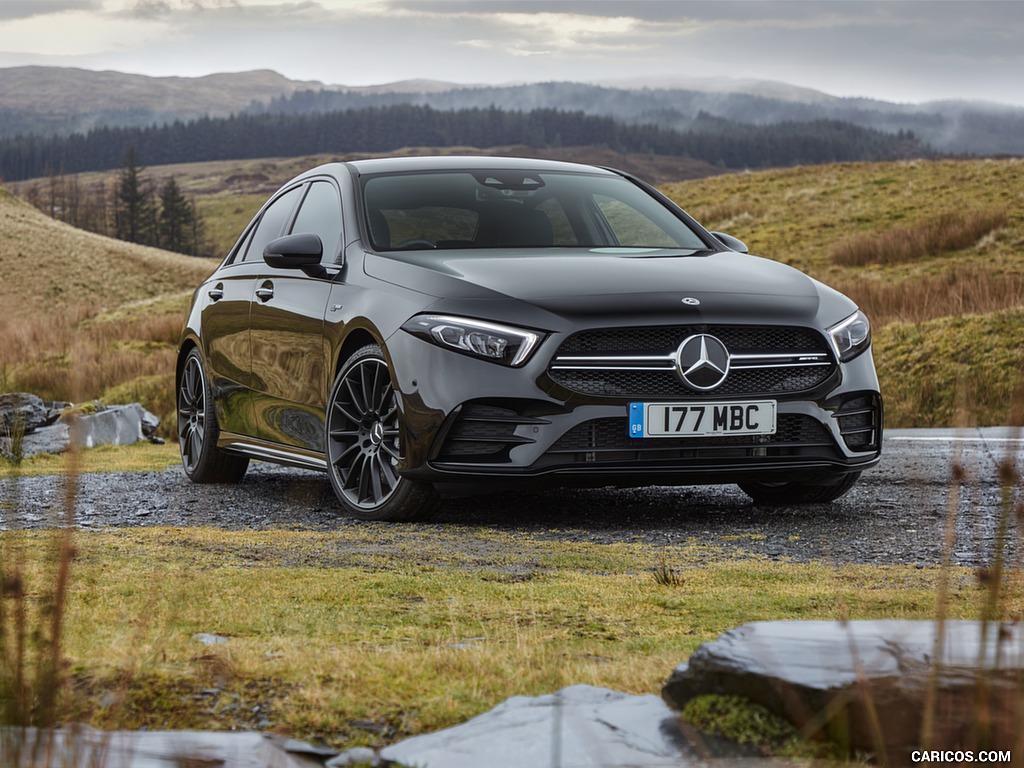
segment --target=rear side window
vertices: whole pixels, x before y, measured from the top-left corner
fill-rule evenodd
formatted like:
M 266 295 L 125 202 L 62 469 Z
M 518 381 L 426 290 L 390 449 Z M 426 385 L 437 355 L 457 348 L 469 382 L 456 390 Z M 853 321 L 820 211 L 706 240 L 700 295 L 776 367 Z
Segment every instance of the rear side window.
M 289 190 L 271 204 L 264 212 L 250 240 L 245 254 L 242 260 L 248 262 L 261 260 L 265 246 L 283 234 L 283 230 L 291 216 L 302 190 L 300 186 Z

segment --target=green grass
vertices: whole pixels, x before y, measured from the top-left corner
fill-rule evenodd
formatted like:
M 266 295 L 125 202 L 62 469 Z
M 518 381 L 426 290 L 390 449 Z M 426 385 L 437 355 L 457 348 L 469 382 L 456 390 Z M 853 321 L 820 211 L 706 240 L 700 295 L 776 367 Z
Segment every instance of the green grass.
M 375 743 L 460 723 L 513 695 L 539 695 L 576 682 L 636 693 L 656 693 L 672 669 L 700 644 L 741 623 L 769 619 L 928 618 L 934 611 L 935 568 L 847 566 L 771 562 L 752 555 L 725 555 L 712 545 L 567 544 L 532 535 L 471 528 L 448 531 L 431 526 L 367 525 L 341 532 L 230 532 L 212 529 L 145 529 L 77 533 L 64 645 L 73 684 L 66 706 L 82 721 L 104 728 L 225 728 L 257 725 L 251 709 L 258 705 L 279 731 L 340 745 Z M 51 533 L 7 532 L 2 539 L 7 556 L 29 564 L 26 580 L 45 580 Z M 954 570 L 950 617 L 978 616 L 983 595 L 967 570 Z M 655 573 L 667 561 L 679 576 L 673 585 L 660 584 Z M 227 637 L 226 644 L 206 646 L 191 638 L 199 632 Z M 360 726 L 359 720 L 377 724 L 387 739 Z
M 88 450 L 78 452 L 75 457 L 76 471 L 85 473 L 108 472 L 137 472 L 160 471 L 179 464 L 181 460 L 177 441 L 169 441 L 164 445 L 156 445 L 145 441 L 128 446 L 101 446 Z M 26 458 L 17 467 L 0 459 L 0 480 L 24 476 L 58 475 L 68 471 L 69 457 L 65 454 L 40 454 Z

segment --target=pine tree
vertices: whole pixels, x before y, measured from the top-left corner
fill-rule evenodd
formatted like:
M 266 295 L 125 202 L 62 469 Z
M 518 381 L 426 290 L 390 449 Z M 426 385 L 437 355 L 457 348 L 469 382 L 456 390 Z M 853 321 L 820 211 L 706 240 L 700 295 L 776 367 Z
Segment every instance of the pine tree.
M 196 251 L 194 236 L 196 215 L 192 203 L 186 199 L 175 179 L 171 177 L 164 184 L 159 194 L 161 206 L 159 217 L 159 246 L 167 250 L 194 255 Z
M 156 244 L 156 214 L 151 185 L 146 183 L 142 177 L 136 151 L 134 147 L 127 152 L 116 190 L 115 219 L 115 231 L 118 238 L 129 242 L 145 244 Z

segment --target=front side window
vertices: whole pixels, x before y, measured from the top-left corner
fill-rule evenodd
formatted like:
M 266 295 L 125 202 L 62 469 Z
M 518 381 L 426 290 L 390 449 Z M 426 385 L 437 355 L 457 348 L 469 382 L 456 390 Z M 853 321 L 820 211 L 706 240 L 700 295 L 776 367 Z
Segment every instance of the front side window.
M 303 201 L 292 228 L 292 234 L 311 233 L 319 236 L 323 246 L 323 263 L 335 263 L 340 255 L 342 228 L 341 218 L 340 197 L 334 185 L 326 181 L 316 181 L 311 186 Z
M 654 249 L 670 248 L 696 250 L 707 248 L 702 239 L 666 207 L 637 186 L 622 177 L 573 173 L 544 173 L 504 170 L 392 174 L 367 177 L 363 183 L 363 201 L 372 247 L 381 251 L 468 248 L 584 248 L 613 247 Z
M 265 246 L 283 234 L 283 230 L 290 218 L 303 188 L 299 186 L 287 191 L 273 202 L 263 213 L 246 250 L 243 260 L 247 262 L 257 261 L 262 259 Z

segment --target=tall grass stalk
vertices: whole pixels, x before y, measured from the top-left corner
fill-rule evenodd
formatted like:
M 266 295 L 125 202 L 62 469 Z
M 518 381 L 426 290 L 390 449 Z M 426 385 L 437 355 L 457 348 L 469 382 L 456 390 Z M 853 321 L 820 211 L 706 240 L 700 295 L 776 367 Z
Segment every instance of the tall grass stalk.
M 78 452 L 73 448 L 66 455 L 63 504 L 51 528 L 39 536 L 20 535 L 17 513 L 21 505 L 20 464 L 16 464 L 3 484 L 4 495 L 0 520 L 0 765 L 54 765 L 55 728 L 62 720 L 61 708 L 67 685 L 63 652 L 66 607 L 70 588 L 72 562 L 75 556 L 73 532 L 75 503 L 78 493 Z

